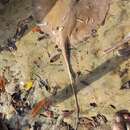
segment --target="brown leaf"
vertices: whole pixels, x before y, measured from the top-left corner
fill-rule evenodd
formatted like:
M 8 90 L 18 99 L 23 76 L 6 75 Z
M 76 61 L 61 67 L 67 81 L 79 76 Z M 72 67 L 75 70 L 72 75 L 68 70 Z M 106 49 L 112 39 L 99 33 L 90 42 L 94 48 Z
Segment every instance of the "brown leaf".
M 5 91 L 6 79 L 5 80 L 4 76 L 0 76 L 0 92 L 4 92 Z
M 46 108 L 47 109 L 49 107 L 50 103 L 47 99 L 44 98 L 38 102 L 32 110 L 31 113 L 32 117 L 35 117 L 39 112 L 42 108 Z
M 42 33 L 41 29 L 38 27 L 36 26 L 32 28 L 32 32 L 34 33 L 37 32 Z

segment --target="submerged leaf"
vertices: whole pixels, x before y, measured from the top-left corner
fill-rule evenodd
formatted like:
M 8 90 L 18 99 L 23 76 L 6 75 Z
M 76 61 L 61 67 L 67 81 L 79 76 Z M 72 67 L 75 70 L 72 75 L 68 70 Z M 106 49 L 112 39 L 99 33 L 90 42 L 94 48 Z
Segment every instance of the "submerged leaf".
M 38 102 L 32 110 L 31 114 L 33 118 L 34 117 L 39 113 L 42 108 L 46 108 L 47 109 L 48 108 L 50 104 L 48 100 L 47 102 L 47 99 L 44 98 Z
M 6 81 L 4 77 L 2 76 L 0 76 L 0 92 L 4 92 L 5 91 L 5 87 Z

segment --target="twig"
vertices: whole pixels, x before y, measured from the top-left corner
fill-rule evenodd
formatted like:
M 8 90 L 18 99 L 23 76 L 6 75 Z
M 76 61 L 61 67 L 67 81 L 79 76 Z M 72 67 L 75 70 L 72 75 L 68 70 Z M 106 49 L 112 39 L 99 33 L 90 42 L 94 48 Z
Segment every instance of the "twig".
M 112 46 L 114 47 L 107 48 L 109 49 L 104 50 L 105 54 L 107 54 L 115 50 L 116 49 L 117 49 L 122 46 L 129 41 L 130 41 L 130 33 L 128 33 L 128 35 L 124 37 L 124 39 L 118 43 L 119 44 Z
M 43 106 L 44 108 L 46 104 L 47 106 L 47 102 L 46 99 L 43 98 L 43 99 L 38 102 L 34 107 L 31 112 L 31 114 L 33 118 L 36 117 L 36 116 Z

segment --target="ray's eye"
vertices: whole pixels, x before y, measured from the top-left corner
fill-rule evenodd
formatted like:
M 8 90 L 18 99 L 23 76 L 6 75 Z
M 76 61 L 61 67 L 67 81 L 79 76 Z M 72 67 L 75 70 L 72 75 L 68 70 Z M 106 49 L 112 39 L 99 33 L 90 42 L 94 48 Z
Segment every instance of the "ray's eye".
M 55 30 L 59 30 L 59 26 L 55 28 L 57 29 Z

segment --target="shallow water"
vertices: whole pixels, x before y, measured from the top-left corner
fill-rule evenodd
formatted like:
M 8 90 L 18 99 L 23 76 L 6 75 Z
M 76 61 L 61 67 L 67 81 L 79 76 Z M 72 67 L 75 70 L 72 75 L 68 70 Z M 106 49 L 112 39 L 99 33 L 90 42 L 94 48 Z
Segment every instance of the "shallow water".
M 129 58 L 118 57 L 116 51 L 106 55 L 104 55 L 104 50 L 116 44 L 125 36 L 130 32 L 130 0 L 112 0 L 108 14 L 106 18 L 105 24 L 98 29 L 96 37 L 92 37 L 80 44 L 71 49 L 71 64 L 73 69 L 75 73 L 79 71 L 82 72 L 77 82 L 78 98 L 80 106 L 81 111 L 81 115 L 85 115 L 89 117 L 101 113 L 105 115 L 109 121 L 111 121 L 114 113 L 118 110 L 122 109 L 126 109 L 130 110 L 130 100 L 129 98 L 130 90 L 120 90 L 121 85 L 126 81 L 130 79 L 130 62 Z M 55 104 L 60 109 L 74 109 L 75 105 L 74 100 L 71 89 L 69 85 L 69 81 L 68 76 L 64 69 L 64 61 L 61 55 L 60 59 L 53 63 L 50 64 L 48 54 L 52 54 L 56 51 L 54 43 L 47 39 L 40 41 L 36 40 L 39 34 L 31 32 L 31 26 L 29 30 L 24 37 L 17 42 L 17 46 L 18 50 L 11 53 L 5 51 L 0 54 L 0 73 L 6 66 L 10 66 L 13 71 L 17 73 L 20 72 L 20 80 L 25 82 L 35 77 L 34 74 L 40 75 L 48 80 L 50 86 L 57 84 L 60 88 L 56 96 L 52 96 L 47 93 L 38 94 L 39 98 L 43 96 L 43 95 L 50 96 Z M 12 0 L 10 4 L 6 7 L 4 11 L 0 13 L 0 45 L 4 46 L 4 42 L 6 39 L 14 34 L 18 20 L 30 15 L 31 13 L 31 1 L 17 0 Z M 128 73 L 120 77 L 119 72 L 124 70 L 126 68 L 128 69 Z M 6 71 L 6 76 L 10 81 L 12 78 L 12 72 L 10 75 Z M 95 108 L 89 105 L 94 102 L 98 105 Z M 87 81 L 89 85 L 85 85 L 81 80 Z M 40 67 L 37 67 L 34 63 L 35 60 Z M 114 105 L 116 109 L 114 109 L 109 105 Z M 74 122 L 70 119 L 67 119 L 68 122 Z M 34 21 L 30 24 L 33 25 Z

